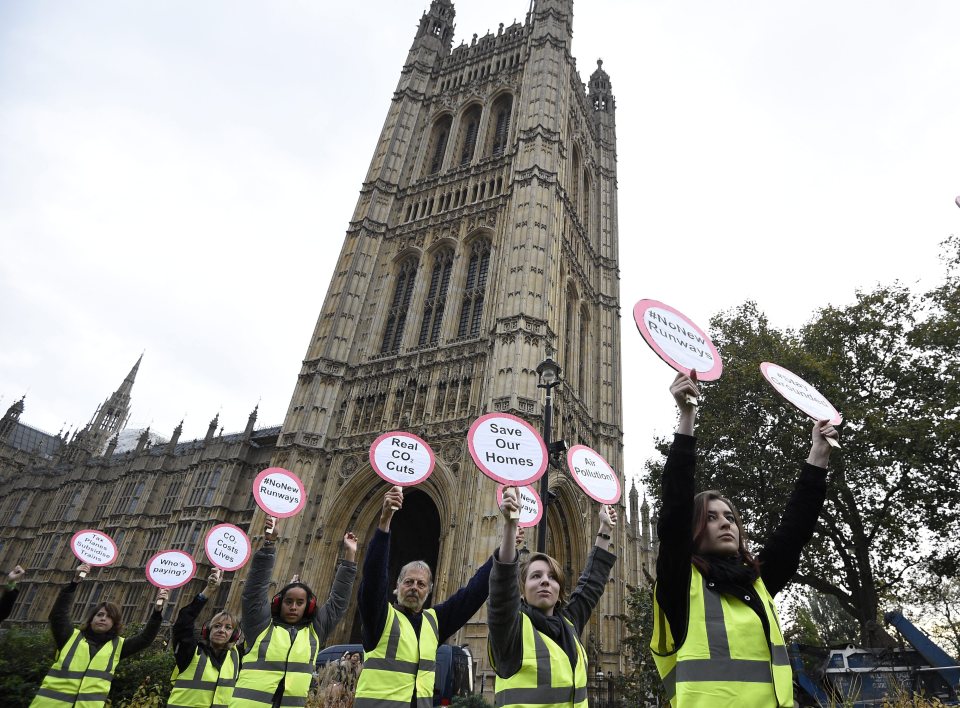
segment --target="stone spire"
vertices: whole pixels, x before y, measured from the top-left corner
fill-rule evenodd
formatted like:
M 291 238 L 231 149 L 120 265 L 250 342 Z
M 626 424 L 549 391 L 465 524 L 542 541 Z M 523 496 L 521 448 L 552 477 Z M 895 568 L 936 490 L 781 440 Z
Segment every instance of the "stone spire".
M 182 432 L 184 420 L 181 420 L 174 430 L 165 450 L 166 454 L 173 454 Z
M 5 441 L 10 435 L 19 421 L 19 418 L 25 408 L 24 399 L 25 401 L 25 394 L 21 399 L 12 404 L 0 421 L 0 441 Z
M 204 445 L 208 445 L 212 440 L 215 434 L 217 427 L 219 423 L 219 411 L 215 416 L 210 422 L 208 428 L 204 441 Z
M 257 418 L 259 405 L 258 403 L 248 417 L 248 421 L 243 435 L 244 439 L 249 440 L 252 436 L 252 435 Z
M 124 429 L 130 416 L 131 392 L 143 355 L 142 353 L 117 390 L 108 397 L 98 408 L 90 421 L 85 428 L 74 436 L 66 457 L 68 461 L 74 462 L 93 456 L 99 456 L 104 450 L 109 439 Z
M 603 69 L 603 59 L 597 59 L 597 68 L 591 76 L 589 82 L 589 99 L 595 111 L 611 113 L 615 112 L 615 100 L 612 92 L 612 88 L 609 75 Z
M 450 52 L 452 45 L 454 30 L 455 9 L 451 0 L 432 0 L 429 10 L 422 15 L 410 53 L 422 48 L 446 54 Z

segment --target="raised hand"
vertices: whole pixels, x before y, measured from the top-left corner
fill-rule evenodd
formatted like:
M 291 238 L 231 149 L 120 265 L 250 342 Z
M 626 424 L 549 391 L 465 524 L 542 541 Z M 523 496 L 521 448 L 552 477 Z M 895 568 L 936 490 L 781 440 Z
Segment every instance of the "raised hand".
M 511 521 L 516 521 L 519 517 L 519 513 L 520 507 L 518 490 L 514 487 L 504 487 L 500 508 L 501 513 L 506 520 Z
M 161 611 L 164 605 L 168 598 L 169 594 L 169 589 L 160 589 L 157 594 L 155 601 L 155 607 L 157 611 Z
M 618 519 L 618 513 L 616 509 L 613 505 L 602 505 L 599 513 L 600 523 L 600 531 L 607 533 L 616 526 Z
M 8 584 L 14 584 L 25 574 L 25 570 L 19 565 L 16 565 L 7 575 L 7 580 Z
M 395 512 L 402 508 L 403 502 L 403 492 L 401 486 L 392 486 L 384 495 L 379 528 L 388 533 L 391 520 Z
M 265 521 L 264 530 L 264 536 L 265 540 L 273 542 L 276 541 L 277 537 L 276 530 L 277 518 L 273 516 L 267 516 Z
M 823 468 L 828 467 L 831 450 L 839 439 L 839 433 L 834 426 L 826 420 L 814 422 L 811 434 L 811 449 L 807 461 L 810 464 Z M 834 445 L 828 441 L 834 440 Z
M 348 531 L 343 537 L 344 555 L 345 559 L 351 561 L 355 561 L 358 544 L 358 537 L 352 532 Z
M 206 597 L 210 597 L 215 592 L 222 582 L 223 572 L 221 568 L 214 568 L 208 576 L 206 582 L 206 586 L 204 594 Z
M 91 565 L 87 563 L 81 563 L 76 569 L 74 578 L 74 582 L 79 582 L 85 578 L 87 574 L 91 571 Z

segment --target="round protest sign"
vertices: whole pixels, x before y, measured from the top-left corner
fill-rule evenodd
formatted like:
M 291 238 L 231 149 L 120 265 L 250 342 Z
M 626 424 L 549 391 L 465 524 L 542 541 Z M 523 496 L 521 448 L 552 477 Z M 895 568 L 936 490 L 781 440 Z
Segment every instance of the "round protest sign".
M 842 420 L 842 416 L 833 406 L 817 389 L 800 377 L 781 366 L 764 361 L 760 366 L 762 374 L 778 393 L 797 408 L 815 420 L 827 420 L 832 425 L 838 425 Z
M 149 582 L 159 588 L 172 589 L 180 587 L 186 584 L 194 577 L 196 570 L 196 565 L 192 557 L 183 551 L 177 550 L 164 550 L 154 555 L 148 562 L 145 569 L 146 576 Z
M 206 535 L 204 546 L 207 557 L 213 565 L 225 571 L 234 571 L 244 566 L 250 557 L 251 547 L 249 539 L 242 529 L 231 524 L 223 523 L 214 526 Z
M 279 467 L 273 467 L 263 470 L 255 479 L 253 485 L 253 494 L 257 505 L 268 514 L 280 518 L 286 518 L 297 514 L 304 506 L 306 502 L 306 492 L 303 483 L 294 473 Z
M 576 445 L 567 452 L 567 461 L 568 467 L 575 481 L 589 497 L 603 504 L 614 504 L 620 500 L 621 494 L 621 489 L 618 477 L 603 457 L 591 448 L 583 445 Z
M 712 381 L 718 379 L 722 372 L 722 363 L 719 353 L 706 333 L 676 309 L 656 300 L 645 299 L 639 301 L 634 308 L 635 323 L 644 339 L 657 355 L 677 371 L 685 373 L 695 370 L 700 381 Z
M 408 432 L 396 431 L 383 434 L 374 441 L 369 452 L 370 463 L 376 473 L 382 478 L 393 485 L 404 486 L 416 485 L 429 477 L 435 467 L 435 456 L 429 445 L 419 437 Z
M 546 447 L 541 437 L 533 427 L 518 417 L 504 413 L 491 413 L 478 418 L 472 425 L 468 434 L 469 451 L 475 463 L 484 474 L 501 483 L 513 486 L 528 484 L 540 478 L 547 468 L 548 460 Z
M 92 566 L 105 566 L 114 562 L 118 555 L 118 550 L 114 541 L 106 534 L 100 531 L 88 529 L 76 532 L 71 539 L 71 550 L 79 560 Z
M 543 509 L 539 495 L 532 486 L 518 486 L 520 507 L 518 526 L 522 528 L 535 527 L 539 522 L 543 513 Z M 498 506 L 502 503 L 503 491 L 506 485 L 500 484 L 497 489 L 497 502 Z

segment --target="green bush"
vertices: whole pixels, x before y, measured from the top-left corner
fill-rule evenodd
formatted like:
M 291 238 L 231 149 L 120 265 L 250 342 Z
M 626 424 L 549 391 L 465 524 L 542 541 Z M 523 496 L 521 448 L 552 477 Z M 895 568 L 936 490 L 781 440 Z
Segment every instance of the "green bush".
M 28 708 L 55 656 L 54 643 L 48 627 L 20 628 L 14 627 L 0 635 L 0 706 L 7 708 Z M 132 657 L 125 658 L 117 667 L 111 689 L 109 705 L 115 708 L 163 706 L 170 691 L 170 678 L 174 665 L 174 657 L 166 648 L 165 642 L 156 641 L 149 648 Z M 130 627 L 123 633 L 128 636 L 137 633 L 142 627 Z
M 466 696 L 458 696 L 453 698 L 451 705 L 456 708 L 493 708 L 493 706 L 482 698 L 478 693 Z

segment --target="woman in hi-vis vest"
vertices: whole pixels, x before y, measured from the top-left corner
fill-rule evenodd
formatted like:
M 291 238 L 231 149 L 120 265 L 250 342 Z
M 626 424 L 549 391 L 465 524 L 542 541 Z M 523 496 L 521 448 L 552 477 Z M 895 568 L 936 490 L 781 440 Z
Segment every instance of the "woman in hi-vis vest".
M 732 501 L 713 490 L 695 494 L 694 474 L 696 463 L 694 425 L 698 407 L 688 399 L 700 396 L 695 375 L 678 374 L 670 388 L 680 413 L 677 431 L 663 469 L 662 504 L 657 528 L 660 541 L 654 597 L 654 628 L 650 646 L 672 708 L 792 708 L 793 704 L 792 673 L 773 597 L 787 585 L 798 567 L 801 551 L 812 535 L 825 498 L 827 467 L 831 448 L 826 438 L 837 438 L 837 431 L 826 422 L 814 423 L 811 449 L 778 526 L 755 557 L 749 548 L 738 511 Z
M 230 703 L 242 656 L 243 642 L 238 619 L 229 612 L 222 611 L 214 615 L 202 625 L 198 638 L 196 632 L 196 621 L 208 601 L 218 589 L 222 581 L 223 571 L 217 567 L 208 576 L 204 590 L 197 594 L 191 603 L 181 609 L 172 628 L 174 653 L 176 664 L 172 677 L 173 687 L 167 704 L 168 708 L 226 708 Z
M 112 602 L 101 602 L 94 607 L 83 624 L 74 629 L 70 618 L 76 587 L 91 570 L 91 565 L 84 563 L 78 566 L 73 581 L 61 590 L 48 618 L 57 648 L 56 658 L 31 704 L 31 708 L 57 708 L 65 706 L 96 708 L 104 705 L 108 697 L 114 673 L 118 662 L 148 647 L 157 635 L 162 621 L 161 610 L 169 593 L 164 589 L 159 591 L 154 601 L 153 611 L 143 630 L 137 635 L 126 638 L 121 637 L 122 626 L 120 608 Z
M 312 590 L 296 576 L 271 598 L 268 592 L 276 559 L 276 517 L 266 517 L 263 546 L 254 554 L 241 598 L 243 630 L 247 641 L 252 643 L 243 661 L 230 704 L 231 708 L 278 708 L 282 706 L 305 706 L 313 679 L 317 657 L 328 635 L 344 615 L 356 573 L 357 537 L 350 531 L 343 536 L 344 558 L 339 562 L 328 599 L 321 606 Z
M 495 703 L 502 708 L 526 706 L 571 706 L 587 708 L 587 658 L 580 636 L 603 592 L 616 557 L 610 550 L 612 529 L 618 520 L 614 506 L 601 506 L 596 541 L 574 591 L 566 599 L 564 573 L 558 561 L 543 553 L 532 553 L 520 563 L 516 547 L 518 520 L 519 503 L 516 488 L 505 488 L 500 511 L 504 519 L 503 536 L 491 570 L 488 606 L 489 650 L 492 664 L 496 672 Z

